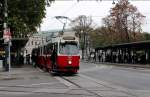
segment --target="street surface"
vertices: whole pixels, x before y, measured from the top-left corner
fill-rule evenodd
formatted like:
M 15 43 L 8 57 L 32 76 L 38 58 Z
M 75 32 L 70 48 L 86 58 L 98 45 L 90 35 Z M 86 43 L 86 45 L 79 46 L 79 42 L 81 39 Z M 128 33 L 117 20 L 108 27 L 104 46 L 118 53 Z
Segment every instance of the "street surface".
M 109 65 L 96 64 L 92 63 L 87 63 L 81 62 L 80 70 L 78 74 L 74 75 L 53 75 L 49 73 L 43 71 L 38 68 L 34 68 L 31 66 L 24 66 L 24 68 L 12 68 L 10 72 L 1 72 L 0 70 L 0 97 L 150 97 L 150 69 L 134 68 L 120 67 Z
M 111 84 L 110 86 L 112 85 L 117 88 L 121 90 L 126 90 L 127 92 L 137 96 L 138 97 L 150 97 L 150 69 L 146 68 L 122 67 L 112 66 L 100 64 L 96 64 L 90 63 L 92 64 L 86 63 L 82 63 L 81 68 L 80 75 L 85 75 L 97 81 L 101 81 L 107 84 Z M 86 65 L 86 70 L 85 68 Z

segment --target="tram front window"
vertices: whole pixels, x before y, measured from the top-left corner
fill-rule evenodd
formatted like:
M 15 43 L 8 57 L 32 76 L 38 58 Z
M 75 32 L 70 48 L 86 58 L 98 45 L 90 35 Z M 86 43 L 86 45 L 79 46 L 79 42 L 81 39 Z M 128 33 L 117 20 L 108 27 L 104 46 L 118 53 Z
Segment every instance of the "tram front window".
M 60 43 L 60 48 L 59 52 L 60 54 L 69 55 L 75 55 L 79 54 L 79 51 L 77 43 Z

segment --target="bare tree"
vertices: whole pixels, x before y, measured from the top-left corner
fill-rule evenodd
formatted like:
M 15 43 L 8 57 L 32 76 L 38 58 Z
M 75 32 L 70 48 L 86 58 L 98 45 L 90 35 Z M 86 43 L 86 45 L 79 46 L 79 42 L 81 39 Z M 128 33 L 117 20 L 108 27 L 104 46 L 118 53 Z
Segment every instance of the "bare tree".
M 76 31 L 76 35 L 80 38 L 80 43 L 82 51 L 82 58 L 84 59 L 85 54 L 87 54 L 87 49 L 89 45 L 89 33 L 92 29 L 91 25 L 92 27 L 92 18 L 90 17 L 88 17 L 84 15 L 80 15 L 80 16 L 73 20 L 71 24 L 73 30 Z

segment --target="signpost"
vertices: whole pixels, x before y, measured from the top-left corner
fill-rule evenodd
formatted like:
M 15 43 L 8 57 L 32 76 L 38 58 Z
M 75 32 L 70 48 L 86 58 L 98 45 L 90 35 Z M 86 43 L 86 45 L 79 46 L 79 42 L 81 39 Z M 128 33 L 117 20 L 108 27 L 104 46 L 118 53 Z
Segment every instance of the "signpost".
M 4 29 L 3 38 L 4 39 L 4 43 L 9 42 L 11 39 L 11 33 L 9 28 L 5 28 L 7 29 Z
M 5 71 L 10 71 L 11 65 L 11 61 L 10 57 L 11 57 L 10 53 L 11 39 L 11 33 L 9 28 L 5 28 L 7 29 L 4 29 L 3 36 L 5 46 L 6 44 L 5 49 Z
M 5 71 L 10 71 L 10 65 L 11 67 L 10 63 L 11 65 L 10 53 L 11 39 L 11 34 L 10 29 L 9 29 L 7 24 L 8 20 L 7 17 L 8 19 L 8 3 L 7 5 L 8 1 L 6 0 L 4 0 L 4 27 L 3 36 L 5 47 L 5 53 L 4 66 Z

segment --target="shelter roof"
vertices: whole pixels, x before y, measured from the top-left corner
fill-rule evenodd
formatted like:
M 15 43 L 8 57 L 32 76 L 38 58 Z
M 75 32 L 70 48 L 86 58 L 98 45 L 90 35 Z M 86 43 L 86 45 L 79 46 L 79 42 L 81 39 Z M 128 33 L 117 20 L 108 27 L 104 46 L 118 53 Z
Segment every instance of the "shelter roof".
M 115 48 L 113 49 L 118 48 L 133 48 L 137 49 L 150 48 L 150 40 L 148 41 L 144 41 L 134 42 L 128 43 L 116 44 L 105 46 L 95 48 L 95 50 L 106 49 L 111 49 Z

